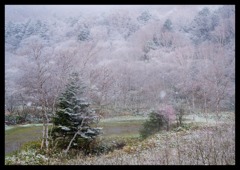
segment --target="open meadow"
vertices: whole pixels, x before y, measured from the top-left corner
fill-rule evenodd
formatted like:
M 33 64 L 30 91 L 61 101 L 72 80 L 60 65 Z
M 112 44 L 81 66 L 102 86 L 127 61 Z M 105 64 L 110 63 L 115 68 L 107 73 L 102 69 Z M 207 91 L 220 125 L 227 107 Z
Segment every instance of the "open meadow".
M 227 112 L 229 113 L 222 113 L 220 118 L 213 114 L 209 114 L 208 116 L 200 115 L 189 115 L 184 118 L 184 126 L 172 129 L 169 131 L 162 131 L 143 140 L 139 139 L 139 130 L 146 117 L 138 116 L 124 116 L 112 118 L 102 119 L 100 123 L 105 133 L 100 138 L 106 142 L 119 144 L 122 140 L 122 146 L 109 152 L 98 155 L 91 155 L 85 156 L 80 152 L 75 156 L 70 158 L 61 153 L 51 157 L 46 157 L 46 160 L 42 161 L 41 164 L 64 165 L 183 165 L 187 164 L 200 165 L 231 165 L 235 164 L 235 117 L 234 113 Z M 26 141 L 30 141 L 36 139 L 41 136 L 41 126 L 33 126 L 15 127 L 5 131 L 6 135 L 5 142 L 5 148 L 6 154 L 10 150 L 14 150 Z M 17 158 L 12 162 L 9 160 L 14 160 L 13 156 L 10 158 L 6 157 L 5 163 L 21 164 L 38 163 L 33 161 L 28 162 L 25 160 L 17 160 Z

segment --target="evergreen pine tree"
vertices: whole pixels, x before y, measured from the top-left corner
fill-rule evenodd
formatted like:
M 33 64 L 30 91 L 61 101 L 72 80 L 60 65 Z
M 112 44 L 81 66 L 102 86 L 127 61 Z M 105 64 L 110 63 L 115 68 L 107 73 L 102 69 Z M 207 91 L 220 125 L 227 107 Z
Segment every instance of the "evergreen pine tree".
M 172 21 L 169 19 L 167 19 L 164 24 L 163 26 L 163 30 L 166 31 L 172 31 L 173 29 Z
M 70 82 L 66 85 L 66 90 L 60 95 L 56 112 L 56 116 L 53 118 L 53 122 L 54 128 L 53 126 L 52 136 L 54 140 L 58 139 L 62 139 L 64 143 L 65 142 L 69 143 L 67 151 L 71 145 L 73 141 L 77 141 L 77 139 L 82 138 L 90 141 L 95 138 L 100 134 L 100 128 L 94 128 L 89 126 L 98 122 L 99 118 L 92 109 L 88 108 L 90 104 L 83 99 L 78 99 L 79 95 L 82 95 L 83 91 L 78 85 L 79 79 L 77 73 L 73 73 L 70 78 Z

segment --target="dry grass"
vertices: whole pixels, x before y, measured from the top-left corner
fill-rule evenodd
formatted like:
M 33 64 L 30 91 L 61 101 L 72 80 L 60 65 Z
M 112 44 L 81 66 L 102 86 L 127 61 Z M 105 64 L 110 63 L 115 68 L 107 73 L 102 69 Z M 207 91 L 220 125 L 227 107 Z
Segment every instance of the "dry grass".
M 131 146 L 125 146 L 122 150 L 117 150 L 111 153 L 100 156 L 85 157 L 80 155 L 75 159 L 69 160 L 63 163 L 58 161 L 51 162 L 52 164 L 65 165 L 65 164 L 72 165 L 235 165 L 235 125 L 233 121 L 230 122 L 222 123 L 217 123 L 214 125 L 210 125 L 202 124 L 190 130 L 185 130 L 177 132 L 172 131 L 154 135 L 154 136 L 142 142 L 138 142 Z
M 198 122 L 193 122 L 182 128 L 177 128 L 174 130 L 168 132 L 164 131 L 146 139 L 147 140 L 134 142 L 125 146 L 121 149 L 105 154 L 98 156 L 85 156 L 81 154 L 78 155 L 74 158 L 68 159 L 60 153 L 49 159 L 47 164 L 56 165 L 235 165 L 235 119 L 234 114 L 228 114 L 228 116 L 222 117 L 221 120 Z

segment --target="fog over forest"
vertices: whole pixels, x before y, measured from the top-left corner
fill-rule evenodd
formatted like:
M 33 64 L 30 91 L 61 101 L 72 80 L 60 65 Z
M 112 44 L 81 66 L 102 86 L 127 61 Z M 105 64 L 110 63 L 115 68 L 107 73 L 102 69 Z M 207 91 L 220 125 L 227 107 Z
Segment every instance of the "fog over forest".
M 107 165 L 131 164 L 140 165 L 203 165 L 235 165 L 235 5 L 229 5 L 5 5 L 5 152 L 10 153 L 5 159 L 5 164 L 70 165 Z M 21 151 L 12 153 L 17 149 Z
M 200 5 L 101 5 L 55 5 L 51 6 L 31 5 L 22 6 L 6 5 L 5 34 L 5 62 L 6 104 L 7 108 L 31 102 L 37 106 L 38 101 L 32 84 L 39 80 L 37 78 L 36 61 L 46 70 L 42 76 L 47 79 L 43 84 L 43 89 L 48 95 L 49 104 L 54 101 L 60 90 L 65 84 L 69 74 L 74 70 L 80 72 L 83 82 L 87 86 L 86 96 L 91 102 L 99 106 L 129 108 L 137 111 L 141 109 L 154 108 L 163 103 L 171 103 L 177 99 L 185 100 L 189 106 L 197 109 L 214 110 L 226 110 L 234 108 L 235 88 L 235 58 L 235 11 L 234 6 Z M 36 48 L 41 52 L 40 57 L 35 61 L 31 60 L 32 54 Z

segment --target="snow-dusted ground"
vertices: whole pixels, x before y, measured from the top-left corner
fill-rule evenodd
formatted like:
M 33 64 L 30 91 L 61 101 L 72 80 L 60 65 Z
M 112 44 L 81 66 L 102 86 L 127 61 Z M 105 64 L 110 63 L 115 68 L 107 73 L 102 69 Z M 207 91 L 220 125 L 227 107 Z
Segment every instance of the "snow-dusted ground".
M 220 115 L 219 117 L 215 114 L 214 113 L 208 114 L 199 114 L 189 115 L 185 115 L 184 118 L 187 119 L 183 121 L 186 122 L 192 122 L 209 123 L 213 123 L 220 122 L 231 121 L 229 120 L 235 116 L 233 116 L 231 115 L 235 113 L 222 113 L 218 115 Z
M 115 122 L 124 121 L 139 120 L 144 120 L 148 119 L 148 117 L 142 116 L 118 116 L 120 117 L 106 118 L 99 121 L 102 122 Z
M 44 124 L 24 124 L 26 125 L 21 125 L 9 126 L 5 125 L 5 130 L 9 130 L 17 127 L 28 127 L 37 126 L 41 126 Z M 51 125 L 50 123 L 49 125 Z
M 183 121 L 186 122 L 194 122 L 211 123 L 215 123 L 217 119 L 216 120 L 216 115 L 212 114 L 206 115 L 208 116 L 201 114 L 196 114 L 192 115 L 185 115 L 184 118 L 187 119 Z M 117 117 L 101 119 L 100 122 L 116 122 L 123 121 L 140 120 L 145 120 L 149 118 L 145 116 L 120 116 L 118 117 Z M 9 126 L 5 125 L 5 130 L 9 130 L 13 128 L 20 127 L 25 127 L 38 126 L 42 126 L 42 124 L 27 124 L 23 125 Z M 226 114 L 221 114 L 220 120 L 217 121 L 224 121 L 228 120 L 229 114 L 235 114 L 233 113 L 224 113 Z
M 5 125 L 5 130 L 9 130 L 15 127 L 12 126 L 9 126 Z

